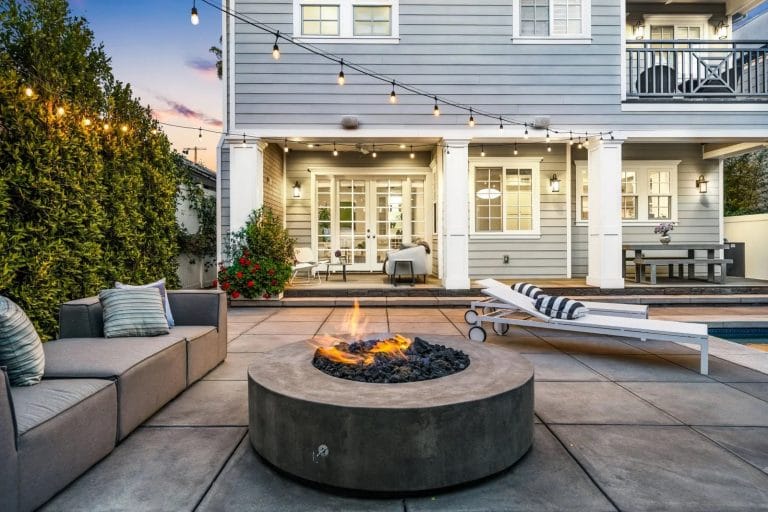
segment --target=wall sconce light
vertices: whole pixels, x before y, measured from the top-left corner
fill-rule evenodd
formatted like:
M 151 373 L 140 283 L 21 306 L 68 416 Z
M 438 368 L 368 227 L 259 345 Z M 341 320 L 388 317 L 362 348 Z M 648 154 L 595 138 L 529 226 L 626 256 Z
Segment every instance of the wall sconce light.
M 717 27 L 717 35 L 718 39 L 723 40 L 727 38 L 728 36 L 728 25 L 724 22 L 726 21 L 721 21 Z
M 699 190 L 699 192 L 703 194 L 707 193 L 707 186 L 708 182 L 703 175 L 700 175 L 696 180 L 696 186 Z
M 553 174 L 550 180 L 550 188 L 551 192 L 556 193 L 560 192 L 560 181 L 558 178 L 557 174 Z
M 296 181 L 293 187 L 293 198 L 296 199 L 300 199 L 301 197 L 301 186 L 299 182 L 300 181 Z

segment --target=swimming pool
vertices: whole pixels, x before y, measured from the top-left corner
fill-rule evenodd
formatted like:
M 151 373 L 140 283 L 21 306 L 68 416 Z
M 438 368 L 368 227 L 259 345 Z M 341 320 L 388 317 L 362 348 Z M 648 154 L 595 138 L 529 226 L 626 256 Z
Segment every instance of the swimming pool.
M 752 344 L 768 344 L 768 328 L 762 327 L 755 328 L 737 327 L 729 327 L 725 328 L 709 328 L 708 331 L 710 335 L 714 336 L 745 345 Z

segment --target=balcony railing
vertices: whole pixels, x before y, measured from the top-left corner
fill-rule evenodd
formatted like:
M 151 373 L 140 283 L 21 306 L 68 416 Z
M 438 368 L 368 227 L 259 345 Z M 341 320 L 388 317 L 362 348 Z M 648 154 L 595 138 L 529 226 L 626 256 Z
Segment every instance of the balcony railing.
M 768 101 L 768 41 L 749 41 L 631 40 L 626 44 L 626 101 L 679 101 L 684 102 L 707 101 L 711 102 L 756 101 Z

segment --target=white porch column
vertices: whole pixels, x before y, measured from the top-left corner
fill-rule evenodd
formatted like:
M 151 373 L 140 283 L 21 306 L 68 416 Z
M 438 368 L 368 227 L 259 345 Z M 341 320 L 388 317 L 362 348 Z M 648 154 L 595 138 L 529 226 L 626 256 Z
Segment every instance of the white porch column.
M 242 228 L 253 210 L 261 207 L 263 203 L 263 150 L 266 146 L 257 139 L 251 139 L 245 144 L 231 144 L 230 148 L 229 191 L 230 231 L 235 232 Z
M 469 189 L 468 148 L 469 140 L 461 140 L 443 140 L 444 146 L 442 153 L 442 168 L 443 176 L 441 182 L 443 228 L 442 232 L 443 286 L 447 289 L 470 289 L 468 262 L 469 205 L 468 199 Z
M 623 288 L 622 267 L 624 263 L 621 250 L 622 242 L 621 195 L 622 141 L 617 140 L 605 141 L 594 140 L 589 142 L 588 153 L 588 206 L 589 210 L 588 233 L 588 273 L 586 281 L 588 285 L 603 288 Z

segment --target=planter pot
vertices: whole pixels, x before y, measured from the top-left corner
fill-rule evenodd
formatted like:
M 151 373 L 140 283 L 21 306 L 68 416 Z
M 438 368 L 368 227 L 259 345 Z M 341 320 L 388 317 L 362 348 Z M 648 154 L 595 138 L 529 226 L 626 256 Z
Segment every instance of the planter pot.
M 284 293 L 282 292 L 277 295 L 273 295 L 268 300 L 260 296 L 256 298 L 247 298 L 243 297 L 233 298 L 229 297 L 230 305 L 233 307 L 260 306 L 265 306 L 274 305 L 283 299 Z
M 670 243 L 671 241 L 671 236 L 667 234 L 665 234 L 660 237 L 660 242 L 664 245 L 666 245 Z

